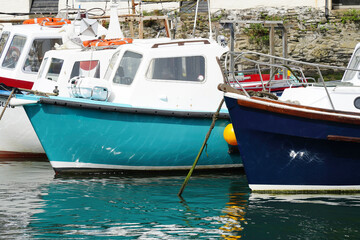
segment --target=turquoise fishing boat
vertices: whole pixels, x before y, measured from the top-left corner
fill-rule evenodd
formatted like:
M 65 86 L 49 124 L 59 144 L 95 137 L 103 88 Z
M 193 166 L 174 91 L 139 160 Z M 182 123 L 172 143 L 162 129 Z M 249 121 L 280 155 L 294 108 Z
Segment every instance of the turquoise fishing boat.
M 10 101 L 12 105 L 23 105 L 26 113 L 55 171 L 76 173 L 87 172 L 113 172 L 182 171 L 190 169 L 200 149 L 211 124 L 212 118 L 223 96 L 217 89 L 217 85 L 223 81 L 221 70 L 216 59 L 227 50 L 215 42 L 205 39 L 193 39 L 191 40 L 140 40 L 119 47 L 111 60 L 107 71 L 103 79 L 76 77 L 70 80 L 68 87 L 71 97 L 18 95 Z M 238 152 L 229 151 L 229 146 L 223 136 L 224 129 L 230 123 L 227 109 L 224 107 L 221 111 L 206 147 L 197 165 L 197 170 L 232 169 L 243 167 Z

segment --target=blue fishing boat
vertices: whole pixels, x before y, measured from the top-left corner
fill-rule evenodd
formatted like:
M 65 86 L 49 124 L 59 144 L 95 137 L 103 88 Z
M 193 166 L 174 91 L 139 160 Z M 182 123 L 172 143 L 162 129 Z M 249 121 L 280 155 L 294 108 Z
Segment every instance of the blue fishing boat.
M 251 96 L 248 92 L 235 90 L 226 85 L 219 86 L 219 89 L 225 91 L 224 97 L 231 119 L 250 188 L 254 191 L 260 192 L 285 191 L 291 192 L 344 191 L 360 191 L 360 107 L 358 103 L 360 92 L 359 80 L 351 82 L 344 80 L 339 82 L 319 83 L 296 89 L 286 89 L 280 99 L 268 99 L 269 94 L 264 97 Z M 357 56 L 351 62 L 347 74 L 360 69 L 358 64 L 353 64 Z M 296 94 L 291 98 L 287 91 L 294 92 L 301 91 L 304 95 Z M 306 64 L 313 67 L 319 67 L 315 64 Z M 295 61 L 290 64 L 301 63 Z M 286 101 L 281 99 L 285 96 Z
M 360 161 L 359 157 L 360 141 L 360 114 L 319 109 L 306 107 L 253 97 L 236 96 L 227 93 L 224 98 L 230 114 L 235 133 L 237 137 L 238 147 L 242 157 L 250 188 L 254 191 L 317 191 L 324 190 L 329 191 L 360 190 Z
M 85 78 L 74 78 L 69 81 L 68 89 L 72 97 L 17 95 L 10 102 L 13 106 L 23 104 L 26 113 L 53 167 L 56 172 L 104 172 L 173 171 L 187 171 L 192 165 L 209 129 L 213 116 L 223 96 L 215 87 L 223 80 L 220 67 L 215 59 L 227 50 L 215 42 L 204 39 L 193 39 L 191 40 L 140 40 L 121 46 L 110 61 L 109 67 L 103 79 Z M 230 152 L 228 143 L 224 140 L 223 131 L 230 121 L 227 109 L 223 107 L 204 152 L 197 165 L 197 170 L 231 169 L 243 167 L 239 154 Z

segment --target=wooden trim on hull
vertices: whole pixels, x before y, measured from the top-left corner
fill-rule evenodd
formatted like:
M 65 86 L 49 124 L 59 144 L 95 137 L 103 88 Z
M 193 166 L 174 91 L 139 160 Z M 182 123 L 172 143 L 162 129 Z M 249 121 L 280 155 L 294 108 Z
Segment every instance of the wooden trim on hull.
M 349 142 L 360 143 L 360 138 L 358 137 L 352 137 L 342 136 L 332 135 L 328 135 L 327 138 L 329 140 L 336 141 L 345 142 Z
M 262 102 L 249 101 L 248 99 L 237 99 L 237 103 L 241 106 L 267 111 L 280 114 L 316 120 L 327 121 L 341 123 L 356 125 L 360 125 L 360 114 L 351 112 L 330 110 L 325 109 L 321 108 L 310 107 L 293 104 L 267 99 L 256 97 L 251 97 L 251 99 Z
M 43 159 L 47 161 L 47 157 L 45 153 L 40 153 L 22 152 L 18 152 L 4 151 L 0 151 L 0 159 L 21 159 L 25 158 L 38 159 Z

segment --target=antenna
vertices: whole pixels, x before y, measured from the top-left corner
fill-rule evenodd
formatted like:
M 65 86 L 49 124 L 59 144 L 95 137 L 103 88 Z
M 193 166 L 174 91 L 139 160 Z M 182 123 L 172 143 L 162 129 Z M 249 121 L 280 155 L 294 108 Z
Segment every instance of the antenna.
M 193 37 L 195 37 L 195 33 L 197 18 L 198 10 L 199 0 L 197 0 L 196 9 L 195 14 L 195 18 L 193 32 Z

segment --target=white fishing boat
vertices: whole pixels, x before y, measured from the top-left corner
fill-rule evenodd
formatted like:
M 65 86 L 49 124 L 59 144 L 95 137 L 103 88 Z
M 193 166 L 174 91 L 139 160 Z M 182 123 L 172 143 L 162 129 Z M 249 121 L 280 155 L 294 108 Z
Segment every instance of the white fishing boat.
M 80 81 L 70 81 L 69 89 L 73 97 L 63 97 L 51 96 L 47 97 L 18 95 L 10 101 L 21 101 L 34 104 L 24 104 L 25 110 L 55 171 L 76 173 L 87 172 L 162 172 L 187 171 L 191 167 L 210 125 L 212 117 L 222 99 L 222 94 L 216 90 L 217 85 L 222 82 L 222 73 L 216 58 L 221 56 L 227 49 L 209 39 L 161 40 L 136 40 L 131 44 L 122 45 L 113 56 L 103 80 L 97 82 L 90 78 L 84 78 Z M 229 121 L 227 110 L 223 108 L 209 140 L 206 151 L 199 160 L 197 170 L 234 169 L 242 167 L 241 159 L 238 154 L 229 152 L 229 146 L 222 134 Z M 105 98 L 95 97 L 88 93 L 100 93 Z
M 32 88 L 33 84 L 37 77 L 38 70 L 46 52 L 62 45 L 68 48 L 81 48 L 81 43 L 86 40 L 95 39 L 107 33 L 107 29 L 97 24 L 96 20 L 86 19 L 87 18 L 73 20 L 72 22 L 66 19 L 46 18 L 41 18 L 37 19 L 30 19 L 19 25 L 6 25 L 1 32 L 0 45 L 0 82 L 8 86 L 28 89 Z M 97 28 L 96 32 L 90 30 Z

